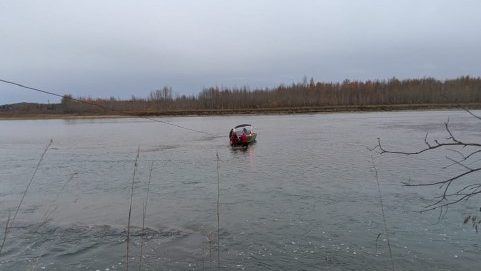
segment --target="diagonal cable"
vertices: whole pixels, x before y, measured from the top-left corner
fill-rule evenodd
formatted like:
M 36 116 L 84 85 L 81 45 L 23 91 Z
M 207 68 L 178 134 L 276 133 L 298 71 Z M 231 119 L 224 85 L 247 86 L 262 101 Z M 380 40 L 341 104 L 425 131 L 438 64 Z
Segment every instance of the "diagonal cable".
M 0 82 L 17 86 L 23 88 L 46 94 L 62 98 L 67 99 L 81 103 L 91 105 L 107 111 L 115 112 L 128 115 L 128 113 L 117 110 L 110 109 L 106 107 L 96 103 L 87 101 L 80 99 L 75 98 L 68 95 L 64 95 L 60 94 L 50 91 L 43 90 L 41 89 L 28 86 L 18 83 L 6 80 L 0 79 Z M 135 116 L 135 117 L 144 119 L 159 123 L 168 125 L 182 129 L 200 133 L 213 136 L 217 136 L 208 132 L 207 132 L 186 127 L 176 124 L 161 120 L 143 116 Z

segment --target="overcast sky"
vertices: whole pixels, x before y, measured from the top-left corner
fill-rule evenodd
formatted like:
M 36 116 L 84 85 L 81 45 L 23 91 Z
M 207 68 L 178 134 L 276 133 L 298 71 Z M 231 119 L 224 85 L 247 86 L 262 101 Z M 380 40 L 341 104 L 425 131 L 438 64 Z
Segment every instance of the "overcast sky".
M 150 91 L 165 85 L 172 86 L 175 94 L 194 94 L 209 86 L 238 86 L 265 87 L 302 80 L 305 75 L 321 81 L 341 81 L 347 78 L 356 79 L 416 78 L 430 76 L 442 79 L 466 75 L 480 76 L 481 69 L 481 0 L 276 0 L 172 0 L 132 1 L 122 0 L 42 1 L 0 0 L 0 79 L 9 80 L 48 90 L 80 96 L 114 97 L 146 96 Z M 24 101 L 57 101 L 57 99 L 0 83 L 0 104 Z

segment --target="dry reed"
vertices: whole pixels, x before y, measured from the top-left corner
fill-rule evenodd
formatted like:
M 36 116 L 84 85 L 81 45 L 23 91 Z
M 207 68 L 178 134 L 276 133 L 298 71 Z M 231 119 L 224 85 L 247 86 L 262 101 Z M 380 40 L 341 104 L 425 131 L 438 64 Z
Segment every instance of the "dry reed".
M 4 234 L 4 235 L 1 247 L 0 248 L 0 254 L 1 256 L 1 251 L 3 248 L 4 244 L 6 240 L 8 229 L 10 221 L 11 216 L 9 212 L 9 214 L 5 225 Z
M 149 195 L 151 179 L 154 162 L 155 161 L 151 161 L 151 165 L 150 165 L 148 181 L 147 185 L 147 189 L 146 198 L 143 205 L 142 222 L 141 238 L 140 251 L 139 270 L 140 271 L 142 267 L 143 250 L 145 234 L 145 220 L 146 216 L 147 206 L 149 199 Z
M 395 269 L 392 255 L 392 251 L 390 243 L 389 233 L 388 232 L 386 219 L 384 209 L 382 193 L 381 189 L 378 175 L 378 171 L 375 165 L 373 157 L 371 155 L 371 160 L 373 169 L 375 174 L 375 177 L 377 184 L 379 199 L 383 221 L 384 229 L 384 233 L 386 237 L 391 265 L 392 270 L 394 271 Z M 376 250 L 377 248 L 377 239 L 378 239 L 380 235 L 376 238 Z
M 219 165 L 219 161 L 220 161 L 218 152 L 216 152 L 217 176 L 217 268 L 219 271 L 220 267 L 220 180 Z
M 0 246 L 0 256 L 2 252 L 6 241 L 8 232 L 10 227 L 10 224 L 13 225 L 26 195 L 31 185 L 43 159 L 44 159 L 45 155 L 53 142 L 53 140 L 51 139 L 44 150 L 40 158 L 37 163 L 33 173 L 24 191 L 23 191 L 21 199 L 19 203 L 16 208 L 13 218 L 10 221 L 10 216 L 9 218 L 6 225 L 3 240 L 1 245 Z
M 137 152 L 136 159 L 135 157 L 134 167 L 131 185 L 130 202 L 128 216 L 127 232 L 127 236 L 126 243 L 127 243 L 126 248 L 126 270 L 128 271 L 129 265 L 129 257 L 130 229 L 131 219 L 132 207 L 133 199 L 134 185 L 136 172 L 138 164 L 138 160 L 140 152 L 140 147 L 139 145 Z
M 78 173 L 74 171 L 70 176 L 63 184 L 61 189 L 57 194 L 54 200 L 52 205 L 48 207 L 48 208 L 43 215 L 41 219 L 41 221 L 39 225 L 35 231 L 38 232 L 42 226 L 46 225 L 51 219 L 51 215 L 58 209 L 58 207 L 56 203 L 67 185 L 68 184 L 69 184 Z

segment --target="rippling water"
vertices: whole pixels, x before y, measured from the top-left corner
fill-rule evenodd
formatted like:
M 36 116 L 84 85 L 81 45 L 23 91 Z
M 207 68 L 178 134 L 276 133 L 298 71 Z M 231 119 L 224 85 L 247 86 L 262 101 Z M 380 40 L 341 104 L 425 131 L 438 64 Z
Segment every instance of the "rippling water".
M 130 269 L 138 269 L 142 236 L 144 240 L 142 270 L 211 270 L 217 268 L 217 219 L 216 212 L 217 190 L 216 151 L 220 157 L 220 267 L 225 270 L 385 270 L 391 268 L 371 156 L 378 168 L 394 264 L 397 270 L 479 270 L 480 238 L 469 225 L 462 225 L 466 214 L 479 214 L 480 200 L 476 198 L 450 209 L 444 219 L 439 220 L 437 212 L 417 213 L 438 192 L 437 188 L 411 188 L 402 186 L 401 182 L 410 179 L 420 182 L 439 179 L 451 175 L 453 168 L 441 169 L 448 163 L 443 152 L 412 157 L 396 155 L 377 155 L 367 149 L 375 145 L 379 136 L 388 147 L 411 151 L 423 147 L 426 131 L 432 138 L 445 137 L 442 124 L 449 118 L 456 135 L 479 139 L 481 124 L 466 113 L 458 111 L 430 111 L 426 112 L 350 113 L 290 115 L 161 118 L 176 124 L 209 132 L 219 136 L 208 136 L 144 120 L 134 119 L 28 120 L 0 121 L 0 225 L 3 229 L 9 215 L 13 214 L 38 160 L 48 141 L 53 138 L 53 144 L 45 156 L 13 226 L 10 230 L 0 262 L 0 270 L 110 270 L 125 269 L 126 236 L 131 182 L 137 148 L 141 150 L 134 188 L 132 216 Z M 258 133 L 258 142 L 246 150 L 233 150 L 228 146 L 227 135 L 230 127 L 245 122 L 254 124 Z M 147 192 L 149 169 L 153 160 L 153 170 L 145 221 L 146 229 L 142 235 L 142 211 Z

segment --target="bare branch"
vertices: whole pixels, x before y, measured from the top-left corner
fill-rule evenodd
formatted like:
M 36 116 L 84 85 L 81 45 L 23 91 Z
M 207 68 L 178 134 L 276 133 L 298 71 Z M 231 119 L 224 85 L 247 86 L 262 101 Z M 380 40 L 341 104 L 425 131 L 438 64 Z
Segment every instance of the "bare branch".
M 481 168 L 477 168 L 473 169 L 457 175 L 449 179 L 436 182 L 426 183 L 420 184 L 416 184 L 404 183 L 405 186 L 432 186 L 446 184 L 456 180 L 467 175 L 481 170 Z
M 448 133 L 450 137 L 449 136 L 448 140 L 451 140 L 455 142 L 455 143 L 459 143 L 463 144 L 463 143 L 456 139 L 451 131 L 449 127 L 449 120 L 448 118 L 447 122 L 444 123 L 445 129 Z
M 453 163 L 445 167 L 442 168 L 445 169 L 453 165 L 459 165 L 463 167 L 468 170 L 473 170 L 473 169 L 469 167 L 462 163 L 462 161 L 458 161 L 454 159 L 449 157 L 450 156 L 446 156 L 446 159 L 452 161 L 450 162 L 454 162 Z
M 481 191 L 476 191 L 478 192 L 461 195 L 460 195 L 461 197 L 455 200 L 451 201 L 446 201 L 446 203 L 442 204 L 427 206 L 422 212 L 430 211 L 445 207 L 459 203 L 459 202 L 467 200 L 472 197 L 476 195 L 481 194 Z
M 427 152 L 434 152 L 444 150 L 454 152 L 460 156 L 456 159 L 446 155 L 445 158 L 452 163 L 441 168 L 446 169 L 455 165 L 462 167 L 464 171 L 448 178 L 437 181 L 432 181 L 425 183 L 419 183 L 403 182 L 403 185 L 411 187 L 423 187 L 438 186 L 441 191 L 438 196 L 433 197 L 433 202 L 423 208 L 423 212 L 438 209 L 440 210 L 439 218 L 443 217 L 449 206 L 469 199 L 474 196 L 481 194 L 481 184 L 465 177 L 478 173 L 481 169 L 479 165 L 480 160 L 476 161 L 468 160 L 481 152 L 481 143 L 471 142 L 467 142 L 457 137 L 450 127 L 449 119 L 443 124 L 447 137 L 442 140 L 435 139 L 429 143 L 427 132 L 424 138 L 425 148 L 410 152 L 386 149 L 382 144 L 378 137 L 378 145 L 370 149 L 371 151 L 378 150 L 380 154 L 390 154 L 415 155 Z M 481 117 L 475 115 L 470 111 L 466 109 L 464 110 L 481 121 Z M 479 166 L 473 167 L 472 164 L 476 164 Z
M 458 107 L 459 107 L 465 111 L 472 116 L 480 120 L 481 120 L 481 116 L 479 116 L 475 114 L 470 110 L 464 106 L 463 106 L 459 104 L 458 103 Z
M 429 143 L 427 139 L 428 137 L 428 132 L 427 132 L 424 139 L 425 144 L 429 147 L 427 148 L 431 148 L 432 147 Z
M 481 147 L 481 144 L 477 143 L 467 143 L 459 141 L 447 143 L 441 143 L 436 140 L 435 141 L 436 145 L 430 145 L 427 141 L 428 147 L 414 152 L 396 151 L 388 150 L 382 146 L 380 138 L 378 138 L 378 143 L 375 147 L 370 149 L 371 151 L 374 150 L 378 149 L 380 150 L 380 154 L 396 154 L 411 155 L 415 155 L 419 154 L 436 149 L 449 146 L 459 146 L 466 147 L 468 146 Z

